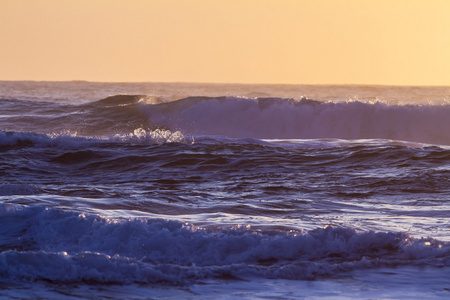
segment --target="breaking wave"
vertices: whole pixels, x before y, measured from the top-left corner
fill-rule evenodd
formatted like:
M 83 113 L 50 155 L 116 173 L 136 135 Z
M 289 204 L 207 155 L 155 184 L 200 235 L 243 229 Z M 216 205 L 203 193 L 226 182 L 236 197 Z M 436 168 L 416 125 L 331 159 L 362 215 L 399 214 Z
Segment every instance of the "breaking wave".
M 248 226 L 209 229 L 196 227 L 186 223 L 156 219 L 110 219 L 99 216 L 40 207 L 25 207 L 9 204 L 0 204 L 0 230 L 1 236 L 0 251 L 0 277 L 24 280 L 43 280 L 58 282 L 123 283 L 144 283 L 161 282 L 169 284 L 176 284 L 208 278 L 259 276 L 269 278 L 300 279 L 312 279 L 327 275 L 333 275 L 361 268 L 405 265 L 450 266 L 450 244 L 432 239 L 414 239 L 403 233 L 387 232 L 362 232 L 340 227 L 330 227 L 308 231 L 269 231 L 253 230 Z
M 48 134 L 75 133 L 79 136 L 90 137 L 126 135 L 142 128 L 146 132 L 179 132 L 186 136 L 225 136 L 229 138 L 283 139 L 321 139 L 326 138 L 349 139 L 386 139 L 444 145 L 450 145 L 450 105 L 445 103 L 436 104 L 404 105 L 381 102 L 343 101 L 337 102 L 323 102 L 303 98 L 299 100 L 280 98 L 203 97 L 190 97 L 170 102 L 142 95 L 115 95 L 95 102 L 79 105 L 40 103 L 38 107 L 18 100 L 4 100 L 5 109 L 0 116 L 0 127 L 4 131 L 39 132 Z M 17 114 L 17 105 L 24 107 L 21 114 Z M 137 135 L 142 135 L 140 130 Z
M 185 137 L 180 131 L 172 132 L 168 130 L 162 130 L 158 129 L 151 131 L 147 131 L 141 128 L 139 128 L 130 133 L 95 137 L 77 137 L 77 133 L 49 134 L 43 134 L 27 132 L 10 132 L 0 131 L 0 146 L 8 147 L 28 147 L 26 146 L 41 147 L 76 148 L 95 144 L 108 142 L 115 143 L 142 144 L 146 145 L 172 143 L 189 143 L 193 141 L 191 137 Z
M 252 99 L 231 97 L 213 98 L 206 98 L 187 98 L 175 102 L 152 105 L 148 105 L 143 109 L 147 112 L 151 124 L 168 128 L 172 130 L 176 129 L 188 134 L 213 135 L 222 135 L 233 138 L 290 139 L 308 139 L 329 138 L 352 139 L 386 139 L 410 141 L 435 144 L 450 145 L 450 111 L 450 105 L 391 105 L 381 102 L 369 103 L 356 101 L 340 102 L 322 102 L 306 99 L 298 101 L 289 99 L 269 98 Z

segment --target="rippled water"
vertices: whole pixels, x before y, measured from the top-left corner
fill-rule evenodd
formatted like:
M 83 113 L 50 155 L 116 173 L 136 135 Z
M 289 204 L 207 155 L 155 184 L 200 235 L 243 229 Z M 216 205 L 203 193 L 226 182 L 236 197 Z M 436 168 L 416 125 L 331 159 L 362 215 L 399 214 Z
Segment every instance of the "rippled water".
M 0 86 L 0 209 L 0 282 L 4 288 L 0 295 L 8 297 L 30 297 L 40 295 L 49 298 L 72 297 L 111 298 L 135 297 L 198 298 L 292 298 L 337 297 L 360 298 L 444 298 L 449 296 L 450 217 L 450 108 L 447 102 L 448 88 L 432 88 L 350 86 L 346 87 L 155 84 L 134 84 L 2 82 Z

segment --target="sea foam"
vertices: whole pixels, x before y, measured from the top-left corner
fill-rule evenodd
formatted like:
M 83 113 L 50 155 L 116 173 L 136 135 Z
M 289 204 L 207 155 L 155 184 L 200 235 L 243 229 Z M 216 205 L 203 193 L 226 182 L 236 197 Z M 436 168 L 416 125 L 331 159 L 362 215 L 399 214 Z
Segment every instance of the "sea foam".
M 62 282 L 74 282 L 81 281 L 105 283 L 162 282 L 173 284 L 205 278 L 258 276 L 270 278 L 299 279 L 312 279 L 325 275 L 331 275 L 362 268 L 402 265 L 450 266 L 450 244 L 432 239 L 414 239 L 403 233 L 387 232 L 361 232 L 341 227 L 329 227 L 308 231 L 254 231 L 248 226 L 210 230 L 185 223 L 160 219 L 109 219 L 104 217 L 41 207 L 13 207 L 8 204 L 0 204 L 2 215 L 0 220 L 1 246 L 3 250 L 0 254 L 0 277 L 33 280 L 46 280 Z
M 26 132 L 10 132 L 0 131 L 0 146 L 21 147 L 55 147 L 64 149 L 67 148 L 76 148 L 93 145 L 100 143 L 126 143 L 133 144 L 150 145 L 170 143 L 190 143 L 194 142 L 193 137 L 183 135 L 181 132 L 160 129 L 150 130 L 145 130 L 141 128 L 137 128 L 133 132 L 124 134 L 116 134 L 101 136 L 84 137 L 79 136 L 75 133 L 58 133 L 46 134 Z

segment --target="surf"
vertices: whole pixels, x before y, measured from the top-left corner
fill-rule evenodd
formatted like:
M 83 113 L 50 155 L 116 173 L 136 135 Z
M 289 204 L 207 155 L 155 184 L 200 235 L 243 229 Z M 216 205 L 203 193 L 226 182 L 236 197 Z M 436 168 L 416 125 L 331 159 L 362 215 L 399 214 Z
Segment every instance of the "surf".
M 334 102 L 324 102 L 305 99 L 298 100 L 274 98 L 258 98 L 254 99 L 234 97 L 222 97 L 218 98 L 189 98 L 164 104 L 146 105 L 143 109 L 148 115 L 150 123 L 154 126 L 160 126 L 170 129 L 176 128 L 184 133 L 194 135 L 222 135 L 233 138 L 284 139 L 316 139 L 325 138 L 352 139 L 386 139 L 446 145 L 450 145 L 450 132 L 446 129 L 450 127 L 450 105 L 393 105 L 380 102 L 371 103 L 356 101 Z
M 47 280 L 51 282 L 129 283 L 164 283 L 172 285 L 200 280 L 206 278 L 219 278 L 232 276 L 238 278 L 252 276 L 281 279 L 314 279 L 348 272 L 353 270 L 405 265 L 410 266 L 433 265 L 437 267 L 449 266 L 450 244 L 432 239 L 415 239 L 404 233 L 386 232 L 359 232 L 348 228 L 328 226 L 310 231 L 270 231 L 252 230 L 251 226 L 237 226 L 229 228 L 216 227 L 212 229 L 197 227 L 184 222 L 159 219 L 111 219 L 100 216 L 35 206 L 31 207 L 7 204 L 0 204 L 2 243 L 0 255 L 0 270 L 2 277 L 19 280 Z

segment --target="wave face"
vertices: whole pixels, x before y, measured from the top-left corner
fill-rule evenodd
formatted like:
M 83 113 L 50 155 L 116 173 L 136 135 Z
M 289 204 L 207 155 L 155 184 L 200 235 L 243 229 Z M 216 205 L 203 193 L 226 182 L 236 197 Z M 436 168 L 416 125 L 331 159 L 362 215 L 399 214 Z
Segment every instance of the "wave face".
M 305 99 L 298 101 L 287 99 L 262 99 L 232 98 L 190 98 L 166 104 L 154 105 L 143 109 L 148 113 L 150 121 L 157 126 L 164 126 L 170 129 L 176 129 L 189 134 L 214 135 L 222 135 L 235 138 L 244 138 L 249 137 L 267 139 L 306 139 L 329 138 L 354 139 L 388 139 L 412 141 L 426 143 L 450 145 L 450 117 L 450 105 L 389 105 L 381 102 L 373 103 L 367 103 L 356 101 L 335 103 L 331 102 L 321 102 Z
M 200 97 L 191 97 L 171 102 L 162 103 L 157 98 L 140 95 L 115 95 L 99 101 L 80 105 L 73 105 L 49 103 L 40 103 L 38 107 L 28 101 L 4 100 L 2 104 L 3 110 L 0 120 L 0 125 L 4 130 L 49 133 L 69 133 L 81 136 L 99 136 L 130 133 L 139 128 L 149 131 L 160 129 L 174 132 L 179 131 L 185 135 L 218 135 L 233 138 L 283 139 L 313 139 L 328 138 L 351 139 L 390 139 L 442 145 L 450 145 L 450 117 L 450 105 L 446 104 L 433 105 L 415 104 L 402 105 L 379 102 L 346 101 L 340 102 L 321 102 L 304 98 L 299 100 L 279 98 Z
M 248 227 L 212 231 L 185 225 L 179 222 L 159 220 L 111 220 L 97 216 L 38 207 L 31 208 L 0 205 L 2 242 L 0 257 L 0 276 L 10 278 L 32 280 L 47 280 L 55 282 L 124 283 L 158 283 L 178 284 L 203 278 L 259 276 L 292 279 L 313 279 L 359 268 L 370 268 L 383 266 L 416 265 L 433 265 L 441 267 L 450 265 L 450 244 L 430 239 L 414 239 L 402 233 L 378 233 L 372 232 L 358 233 L 350 229 L 329 227 L 308 232 L 294 232 L 284 233 L 253 231 Z

